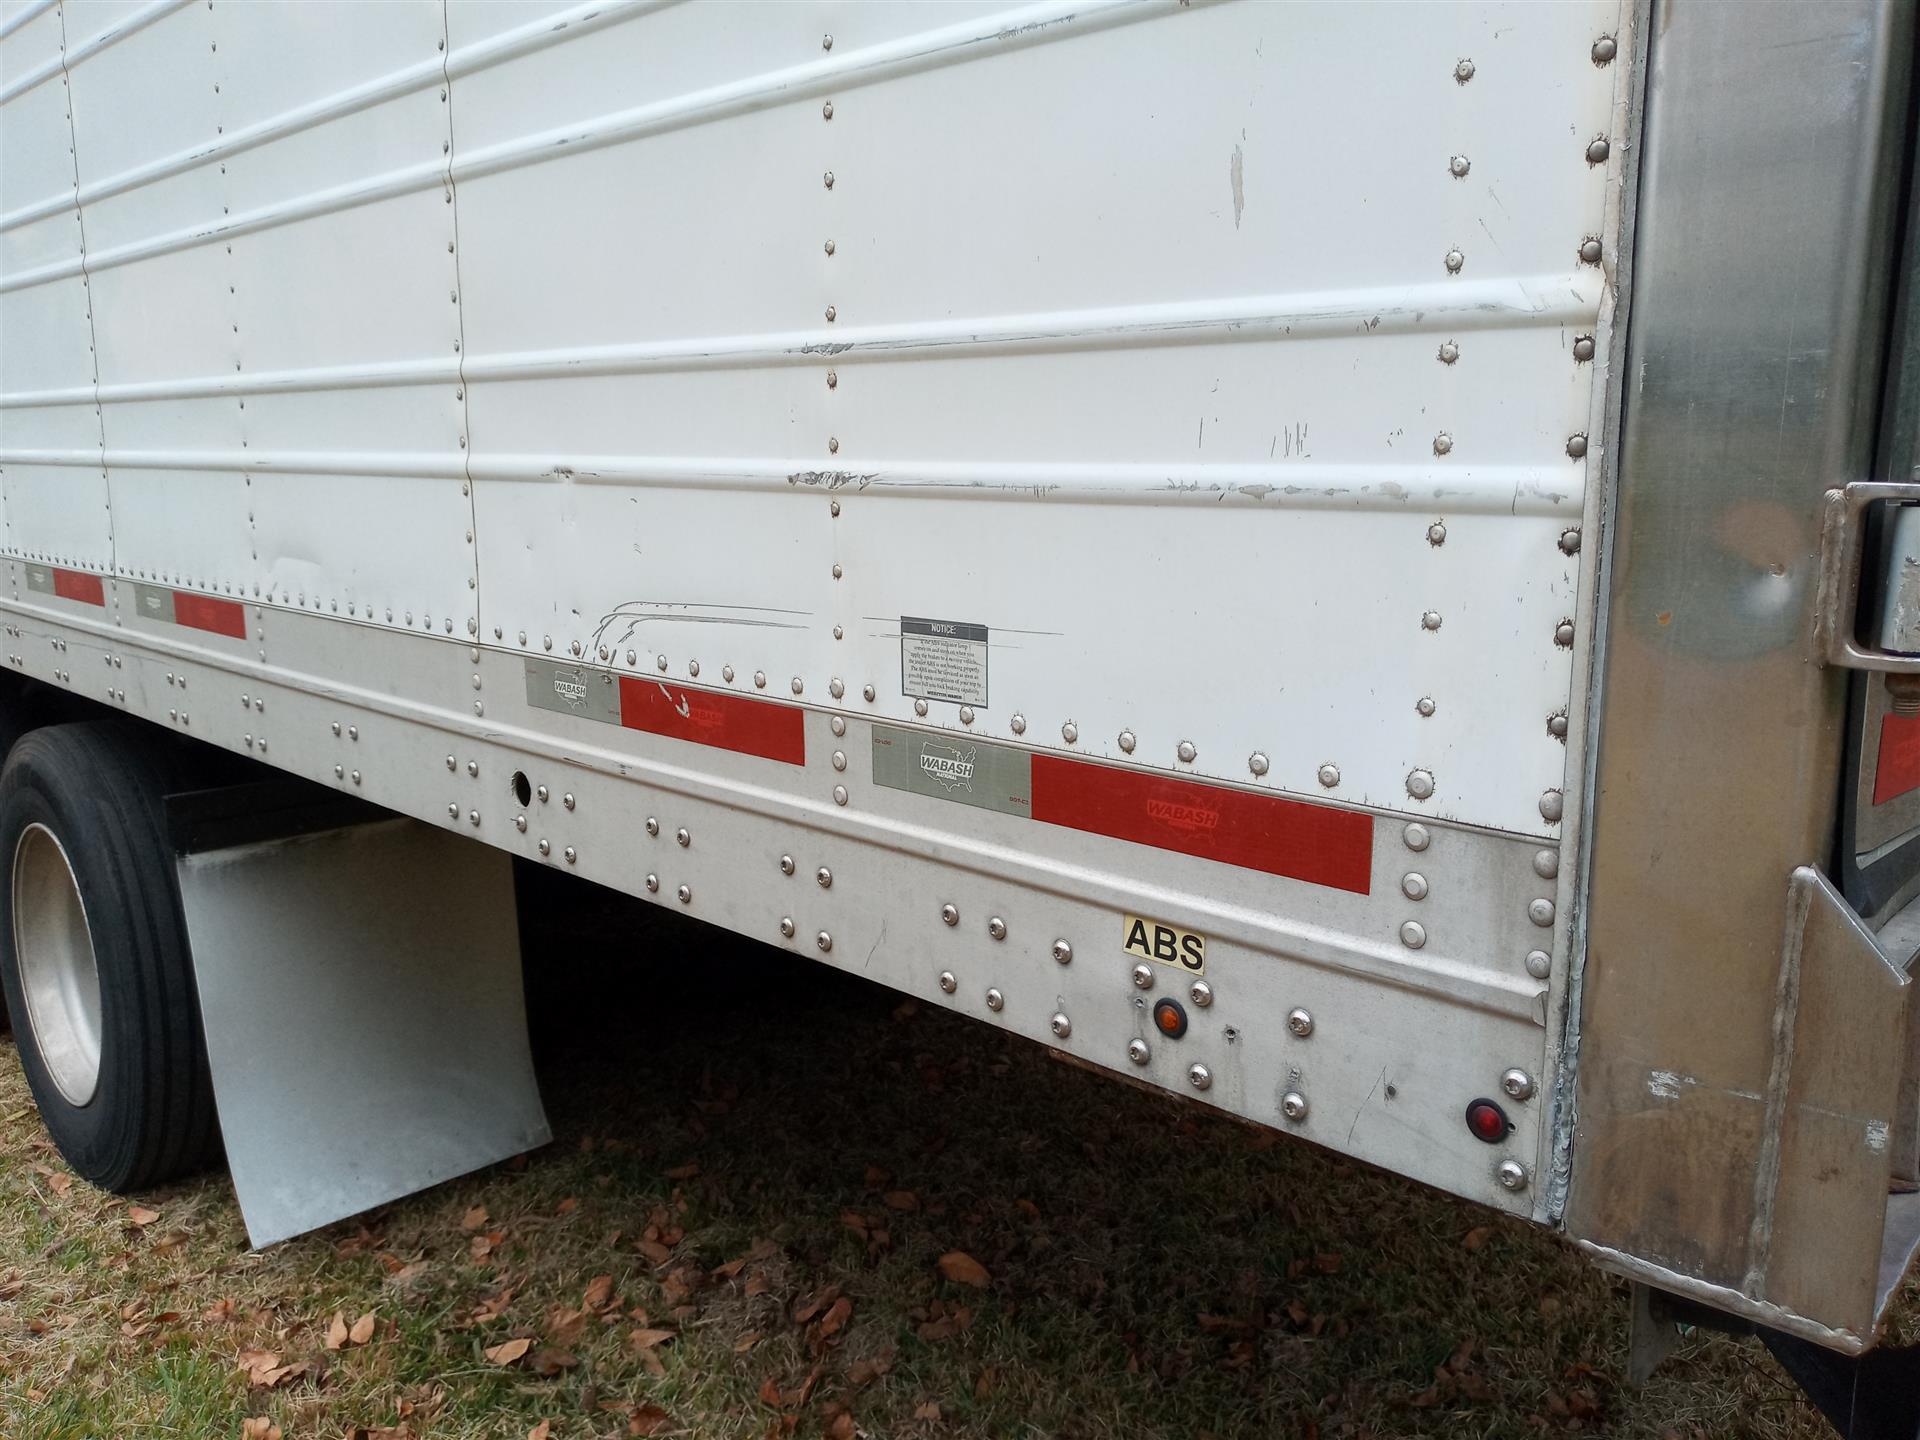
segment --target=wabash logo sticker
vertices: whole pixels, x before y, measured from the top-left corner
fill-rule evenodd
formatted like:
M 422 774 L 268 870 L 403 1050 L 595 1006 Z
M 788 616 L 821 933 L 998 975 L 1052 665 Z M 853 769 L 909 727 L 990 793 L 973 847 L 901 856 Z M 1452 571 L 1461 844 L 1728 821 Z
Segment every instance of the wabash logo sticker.
M 1216 830 L 1220 820 L 1220 813 L 1217 809 L 1160 799 L 1149 799 L 1146 803 L 1146 813 L 1149 818 L 1176 830 L 1190 832 L 1202 832 Z
M 975 765 L 974 750 L 963 751 L 926 741 L 923 745 L 919 762 L 921 770 L 948 790 L 961 789 L 971 790 Z
M 1181 929 L 1158 921 L 1128 914 L 1123 917 L 1124 935 L 1123 950 L 1129 955 L 1175 967 L 1195 975 L 1204 974 L 1206 937 L 1202 934 Z

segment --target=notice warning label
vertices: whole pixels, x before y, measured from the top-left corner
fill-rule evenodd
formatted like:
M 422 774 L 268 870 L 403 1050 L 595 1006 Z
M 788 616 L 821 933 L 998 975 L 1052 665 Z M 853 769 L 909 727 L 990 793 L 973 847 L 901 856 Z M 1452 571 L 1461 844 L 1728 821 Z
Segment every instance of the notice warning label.
M 901 621 L 901 689 L 905 696 L 985 706 L 988 698 L 988 627 L 969 623 L 905 617 Z

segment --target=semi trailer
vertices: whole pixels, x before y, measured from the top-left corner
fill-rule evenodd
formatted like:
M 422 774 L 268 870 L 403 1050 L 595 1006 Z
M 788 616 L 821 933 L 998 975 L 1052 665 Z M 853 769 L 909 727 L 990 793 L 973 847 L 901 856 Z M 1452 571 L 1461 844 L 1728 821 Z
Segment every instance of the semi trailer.
M 1557 1230 L 1636 1287 L 1636 1357 L 1650 1364 L 1679 1319 L 1761 1327 L 1845 1426 L 1919 1424 L 1877 1338 L 1920 1241 L 1920 455 L 1920 193 L 1914 189 L 1915 13 L 1905 3 L 1256 4 L 1145 0 L 267 4 L 222 0 L 7 0 L 0 8 L 0 740 L 0 976 L 25 1071 L 53 1141 L 85 1179 L 134 1191 L 225 1154 L 253 1242 L 264 1246 L 539 1145 L 548 1134 L 526 1041 L 512 866 L 571 873 L 955 1010 L 1087 1064 Z

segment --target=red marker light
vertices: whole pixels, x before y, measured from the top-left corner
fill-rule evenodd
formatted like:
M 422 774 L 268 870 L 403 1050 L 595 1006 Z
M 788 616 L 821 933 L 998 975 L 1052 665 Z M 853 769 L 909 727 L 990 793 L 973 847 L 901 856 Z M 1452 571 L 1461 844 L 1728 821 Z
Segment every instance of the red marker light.
M 1158 1030 L 1170 1038 L 1179 1038 L 1186 1033 L 1188 1026 L 1187 1017 L 1183 1008 L 1176 1000 L 1162 999 L 1156 1003 L 1153 1009 L 1153 1018 Z
M 1473 1101 L 1466 1108 L 1465 1115 L 1467 1126 L 1476 1139 L 1488 1144 L 1502 1143 L 1510 1133 L 1513 1127 L 1501 1106 L 1490 1099 L 1481 1098 Z

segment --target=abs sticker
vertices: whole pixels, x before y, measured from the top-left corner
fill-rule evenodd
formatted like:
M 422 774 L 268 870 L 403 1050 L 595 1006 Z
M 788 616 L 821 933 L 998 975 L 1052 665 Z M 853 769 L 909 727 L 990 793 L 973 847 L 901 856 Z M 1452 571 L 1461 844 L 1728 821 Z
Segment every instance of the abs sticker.
M 1204 974 L 1205 935 L 1184 930 L 1150 919 L 1127 914 L 1124 918 L 1124 951 L 1133 956 L 1177 967 L 1191 974 Z

